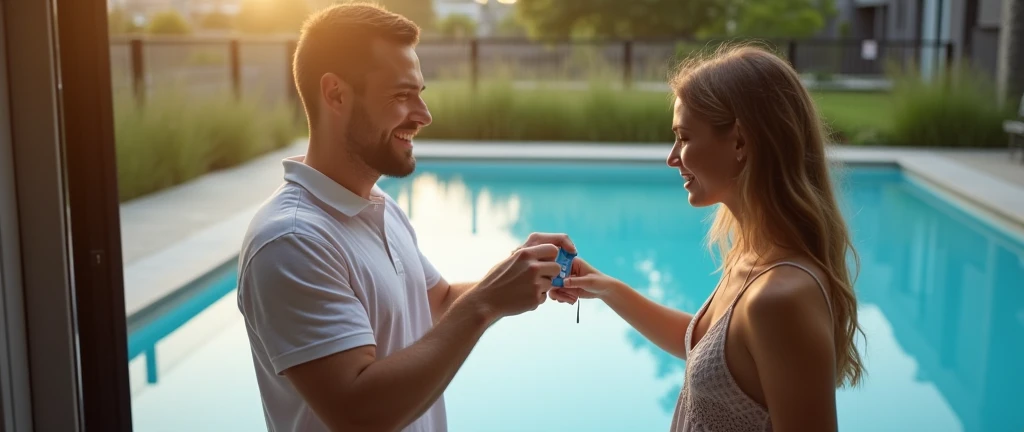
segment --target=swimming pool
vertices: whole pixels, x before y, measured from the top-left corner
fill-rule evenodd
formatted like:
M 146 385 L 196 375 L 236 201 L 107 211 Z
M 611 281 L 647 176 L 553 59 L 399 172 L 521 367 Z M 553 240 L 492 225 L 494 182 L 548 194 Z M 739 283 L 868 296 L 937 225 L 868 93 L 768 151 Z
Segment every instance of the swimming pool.
M 1024 243 L 1019 236 L 997 229 L 890 166 L 855 167 L 842 173 L 843 203 L 863 266 L 857 284 L 861 321 L 868 338 L 864 354 L 868 374 L 861 388 L 841 390 L 837 400 L 842 431 L 1019 431 L 1024 429 L 1024 414 L 1017 401 L 1024 374 L 1017 364 L 1024 356 Z M 703 243 L 709 210 L 689 207 L 678 175 L 662 165 L 422 162 L 414 177 L 385 180 L 381 184 L 411 216 L 424 251 L 450 281 L 477 279 L 533 231 L 568 232 L 588 261 L 660 302 L 688 311 L 696 311 L 715 285 L 714 264 Z M 667 431 L 685 363 L 659 350 L 598 301 L 584 301 L 578 325 L 575 307 L 548 301 L 535 312 L 505 319 L 488 330 L 445 393 L 451 431 Z M 244 326 L 234 300 L 234 268 L 229 265 L 161 312 L 131 327 L 129 344 L 133 412 L 136 431 L 266 431 Z

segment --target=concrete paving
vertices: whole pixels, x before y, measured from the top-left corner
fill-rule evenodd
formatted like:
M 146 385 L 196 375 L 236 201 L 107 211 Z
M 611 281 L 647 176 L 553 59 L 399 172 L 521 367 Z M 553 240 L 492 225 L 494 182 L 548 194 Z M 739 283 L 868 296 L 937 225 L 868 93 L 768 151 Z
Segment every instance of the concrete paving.
M 273 192 L 282 182 L 281 160 L 289 155 L 304 153 L 306 144 L 304 139 L 284 149 L 273 152 L 240 166 L 212 173 L 174 187 L 124 203 L 120 207 L 122 246 L 124 263 L 128 264 L 162 249 L 203 229 L 229 218 L 238 212 L 259 203 Z

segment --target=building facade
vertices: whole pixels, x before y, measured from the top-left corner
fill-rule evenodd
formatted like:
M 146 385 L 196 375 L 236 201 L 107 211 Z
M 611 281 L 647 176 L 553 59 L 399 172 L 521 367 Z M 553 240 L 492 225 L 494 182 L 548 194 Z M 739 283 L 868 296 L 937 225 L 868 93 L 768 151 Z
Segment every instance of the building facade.
M 994 78 L 997 67 L 998 40 L 1004 0 L 839 0 L 837 4 L 838 13 L 828 30 L 829 36 L 841 37 L 841 23 L 846 22 L 849 29 L 847 38 L 883 41 L 894 49 L 899 48 L 902 57 L 910 58 L 919 63 L 925 73 L 930 73 L 935 66 L 944 65 L 948 54 L 942 49 L 935 47 L 936 42 L 952 44 L 952 60 L 969 60 L 973 66 Z

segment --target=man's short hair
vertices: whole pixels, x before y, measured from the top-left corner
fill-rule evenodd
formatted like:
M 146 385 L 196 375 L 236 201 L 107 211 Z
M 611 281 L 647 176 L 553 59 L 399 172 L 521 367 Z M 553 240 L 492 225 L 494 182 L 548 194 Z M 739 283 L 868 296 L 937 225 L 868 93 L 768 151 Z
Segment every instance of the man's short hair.
M 334 73 L 350 84 L 359 92 L 363 90 L 365 74 L 371 67 L 371 49 L 373 40 L 380 39 L 405 45 L 416 45 L 419 41 L 420 29 L 414 22 L 398 14 L 392 13 L 375 3 L 354 2 L 334 5 L 315 12 L 304 22 L 293 60 L 293 74 L 298 92 L 311 122 L 318 116 L 318 102 L 321 77 L 326 73 Z

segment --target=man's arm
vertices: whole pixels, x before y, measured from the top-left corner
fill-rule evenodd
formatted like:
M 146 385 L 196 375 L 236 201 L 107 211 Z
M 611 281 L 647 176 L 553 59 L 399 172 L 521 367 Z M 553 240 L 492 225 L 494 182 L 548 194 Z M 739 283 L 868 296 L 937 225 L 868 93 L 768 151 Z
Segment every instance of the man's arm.
M 558 265 L 553 262 L 558 250 L 548 245 L 523 250 L 495 266 L 473 290 L 454 301 L 449 310 L 435 327 L 414 344 L 378 358 L 372 326 L 360 293 L 350 285 L 349 270 L 344 256 L 332 246 L 316 238 L 295 234 L 282 237 L 262 247 L 242 270 L 238 301 L 248 324 L 258 334 L 260 349 L 265 349 L 275 372 L 287 378 L 320 419 L 333 430 L 398 430 L 419 418 L 440 396 L 485 330 L 499 318 L 535 309 L 545 299 L 551 276 L 558 273 Z
M 429 289 L 428 294 L 428 298 L 434 325 L 437 325 L 442 316 L 449 311 L 453 304 L 467 292 L 471 290 L 477 283 L 459 283 L 451 284 L 442 277 L 439 282 Z
M 485 330 L 499 318 L 535 309 L 546 297 L 551 277 L 559 272 L 559 265 L 553 261 L 558 250 L 548 244 L 520 251 L 493 268 L 474 290 L 456 300 L 437 325 L 417 342 L 382 359 L 377 359 L 375 348 L 369 347 L 354 348 L 298 364 L 283 371 L 320 419 L 333 430 L 394 430 L 402 428 L 420 416 L 441 395 Z
M 473 289 L 477 282 L 467 282 L 451 284 L 442 277 L 428 292 L 428 297 L 434 325 L 438 323 L 441 318 L 460 297 Z M 577 252 L 575 246 L 566 234 L 554 233 L 532 233 L 523 244 L 516 249 L 513 253 L 521 249 L 542 244 L 551 244 L 568 250 L 573 253 Z M 426 260 L 421 253 L 421 259 Z
M 377 360 L 375 346 L 363 346 L 308 362 L 288 369 L 284 373 L 322 421 L 332 430 L 398 430 L 421 416 L 441 395 L 487 327 L 495 320 L 495 316 L 470 298 L 464 298 L 452 306 L 451 312 L 418 342 L 385 358 Z

